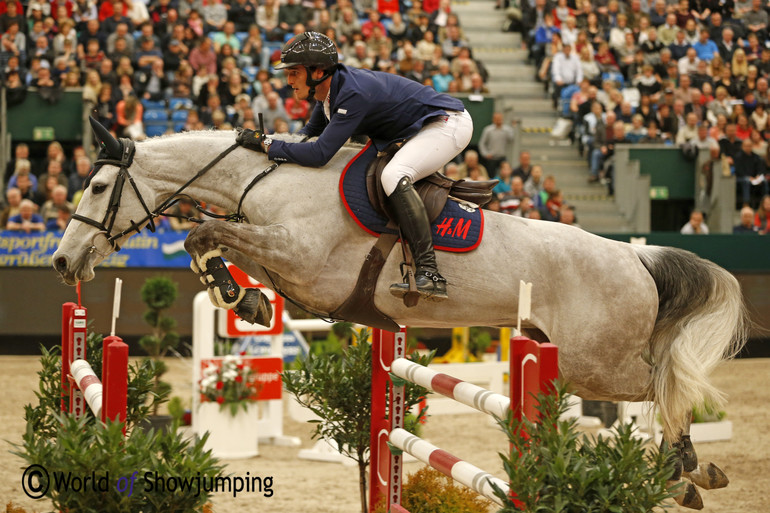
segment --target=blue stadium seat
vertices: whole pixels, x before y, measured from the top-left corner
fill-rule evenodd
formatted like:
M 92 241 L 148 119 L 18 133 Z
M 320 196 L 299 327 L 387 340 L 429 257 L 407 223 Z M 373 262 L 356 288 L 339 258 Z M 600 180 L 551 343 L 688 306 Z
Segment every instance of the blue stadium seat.
M 149 109 L 144 112 L 143 119 L 144 123 L 151 122 L 167 122 L 169 118 L 168 113 L 166 109 Z
M 193 103 L 191 99 L 185 98 L 170 98 L 169 101 L 169 108 L 173 111 L 181 109 L 189 109 L 194 107 Z
M 166 109 L 166 105 L 165 101 L 155 101 L 144 99 L 142 99 L 141 102 L 145 110 L 155 110 Z
M 182 123 L 175 123 L 173 127 L 174 131 L 174 132 L 178 133 L 183 131 L 185 127 L 185 123 L 181 122 Z
M 235 35 L 239 41 L 241 45 L 242 47 L 248 38 L 248 32 L 236 32 Z
M 177 110 L 172 112 L 171 116 L 171 120 L 175 122 L 180 122 L 178 121 L 185 122 L 187 119 L 188 115 L 188 111 L 184 109 L 180 110 Z
M 165 134 L 168 127 L 166 123 L 158 124 L 152 123 L 154 124 L 145 124 L 145 134 L 149 137 L 159 136 Z
M 242 71 L 246 74 L 247 78 L 248 76 L 249 81 L 254 81 L 259 70 L 259 66 L 245 66 Z
M 614 81 L 618 83 L 618 88 L 621 89 L 624 87 L 624 78 L 622 73 L 614 71 L 606 72 L 602 73 L 602 81 L 609 80 Z

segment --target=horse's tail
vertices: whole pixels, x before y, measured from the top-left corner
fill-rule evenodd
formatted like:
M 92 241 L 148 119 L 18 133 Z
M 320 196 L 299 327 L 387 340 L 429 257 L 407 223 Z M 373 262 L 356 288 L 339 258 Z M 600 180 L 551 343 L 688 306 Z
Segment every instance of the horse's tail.
M 653 374 L 647 398 L 655 401 L 660 410 L 664 437 L 671 442 L 678 440 L 689 420 L 693 406 L 719 408 L 726 397 L 710 383 L 709 374 L 723 360 L 734 357 L 746 342 L 749 323 L 739 283 L 730 273 L 715 264 L 692 253 L 680 249 L 651 246 L 634 246 L 640 259 L 655 281 L 659 297 L 659 309 L 650 344 L 650 355 Z

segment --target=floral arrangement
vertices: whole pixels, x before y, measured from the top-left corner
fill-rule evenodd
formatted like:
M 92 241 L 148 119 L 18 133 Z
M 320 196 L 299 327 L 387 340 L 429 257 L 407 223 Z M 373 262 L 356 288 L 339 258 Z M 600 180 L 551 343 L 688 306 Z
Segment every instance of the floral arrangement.
M 200 383 L 201 401 L 217 402 L 222 409 L 229 408 L 232 415 L 235 416 L 241 407 L 245 412 L 249 402 L 256 400 L 260 387 L 257 380 L 258 376 L 256 371 L 241 359 L 245 352 L 239 355 L 227 355 L 219 363 L 210 361 L 206 365 L 202 371 L 202 376 Z

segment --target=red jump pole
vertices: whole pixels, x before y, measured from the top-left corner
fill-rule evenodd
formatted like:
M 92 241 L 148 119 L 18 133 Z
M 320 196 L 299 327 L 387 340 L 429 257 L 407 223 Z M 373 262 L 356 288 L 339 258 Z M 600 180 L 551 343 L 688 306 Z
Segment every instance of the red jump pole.
M 374 511 L 376 507 L 388 493 L 389 463 L 387 441 L 389 430 L 389 423 L 386 416 L 387 402 L 387 385 L 389 368 L 393 358 L 392 351 L 392 333 L 375 328 L 372 337 L 372 370 L 371 403 L 370 446 L 370 480 L 369 511 Z
M 369 508 L 372 512 L 385 497 L 390 505 L 400 503 L 402 455 L 392 455 L 388 446 L 389 435 L 392 428 L 403 426 L 404 408 L 404 387 L 392 387 L 389 373 L 394 359 L 405 356 L 406 350 L 406 330 L 402 329 L 399 334 L 373 328 L 372 345 L 372 377 L 370 447 L 370 487 Z M 389 386 L 391 394 L 387 396 Z
M 103 356 L 102 381 L 104 388 L 104 398 L 101 419 L 104 423 L 108 420 L 123 422 L 123 434 L 126 432 L 127 393 L 128 347 L 119 336 L 108 336 L 103 341 Z
M 86 405 L 84 395 L 72 381 L 70 366 L 75 359 L 86 359 L 87 313 L 87 308 L 70 303 L 65 303 L 62 308 L 63 313 L 62 328 L 62 393 L 70 396 L 70 412 L 79 418 L 84 414 Z M 61 407 L 64 408 L 64 398 L 62 398 Z
M 69 361 L 71 334 L 71 319 L 77 305 L 71 302 L 67 302 L 62 305 L 61 353 L 61 365 L 62 369 L 61 374 L 61 412 L 67 411 L 67 399 L 70 394 L 69 378 L 70 372 L 70 359 Z
M 540 381 L 540 348 L 539 344 L 525 337 L 512 337 L 510 349 L 510 365 L 511 407 L 514 411 L 514 417 L 519 420 L 525 417 L 534 423 L 537 419 L 536 398 L 532 396 L 537 394 L 541 388 Z

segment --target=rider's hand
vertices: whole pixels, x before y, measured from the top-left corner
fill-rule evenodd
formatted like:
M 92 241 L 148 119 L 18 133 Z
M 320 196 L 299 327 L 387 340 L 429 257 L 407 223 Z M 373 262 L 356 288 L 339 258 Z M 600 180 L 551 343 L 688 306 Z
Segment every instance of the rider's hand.
M 254 151 L 265 152 L 262 142 L 263 142 L 263 135 L 256 131 L 251 129 L 239 129 L 236 139 L 237 143 L 246 148 Z

